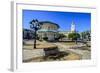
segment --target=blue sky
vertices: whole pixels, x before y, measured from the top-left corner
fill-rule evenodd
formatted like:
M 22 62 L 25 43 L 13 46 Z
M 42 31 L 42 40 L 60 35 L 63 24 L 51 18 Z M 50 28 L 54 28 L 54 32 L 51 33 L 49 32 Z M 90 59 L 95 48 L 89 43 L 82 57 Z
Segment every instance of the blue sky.
M 90 30 L 91 28 L 91 13 L 80 13 L 76 12 L 78 13 L 74 12 L 63 12 L 49 11 L 44 11 L 30 10 L 23 10 L 23 17 L 22 15 L 23 21 L 23 28 L 25 28 L 30 29 L 30 25 L 29 22 L 33 19 L 38 19 L 40 21 L 50 21 L 55 23 L 59 25 L 60 26 L 59 30 L 64 31 L 70 31 L 71 27 L 72 20 L 75 24 L 76 28 L 76 29 L 78 32 L 87 31 L 85 30 Z

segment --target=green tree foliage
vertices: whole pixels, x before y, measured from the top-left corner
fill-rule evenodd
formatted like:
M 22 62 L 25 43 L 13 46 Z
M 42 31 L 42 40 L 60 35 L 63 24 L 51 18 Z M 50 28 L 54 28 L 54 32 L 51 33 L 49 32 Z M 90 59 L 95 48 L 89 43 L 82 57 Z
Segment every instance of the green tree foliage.
M 91 40 L 91 36 L 90 31 L 85 31 L 81 33 L 81 34 L 83 41 L 85 39 L 89 41 Z
M 77 44 L 77 39 L 81 38 L 80 37 L 80 34 L 75 32 L 71 33 L 68 34 L 68 38 L 71 39 L 71 40 L 76 42 Z
M 59 39 L 61 39 L 61 40 L 66 37 L 65 35 L 60 33 L 59 35 Z

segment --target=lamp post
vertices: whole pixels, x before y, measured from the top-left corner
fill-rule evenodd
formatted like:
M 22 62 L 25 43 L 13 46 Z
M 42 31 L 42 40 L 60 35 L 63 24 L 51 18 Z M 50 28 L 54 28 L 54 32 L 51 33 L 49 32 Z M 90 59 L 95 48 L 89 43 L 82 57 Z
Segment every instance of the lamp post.
M 30 23 L 31 24 L 30 27 L 32 29 L 34 29 L 34 48 L 36 48 L 36 44 L 37 34 L 37 29 L 38 31 L 41 27 L 41 25 L 37 19 L 33 19 Z

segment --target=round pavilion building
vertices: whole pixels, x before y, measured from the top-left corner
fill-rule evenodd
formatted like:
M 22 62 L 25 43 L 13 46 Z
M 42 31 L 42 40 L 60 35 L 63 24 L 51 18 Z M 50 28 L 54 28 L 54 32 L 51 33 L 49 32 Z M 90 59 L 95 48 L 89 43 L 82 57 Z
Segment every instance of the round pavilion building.
M 54 41 L 56 37 L 57 39 L 58 37 L 58 33 L 59 25 L 55 23 L 48 21 L 43 21 L 39 23 L 42 24 L 41 28 L 42 29 L 38 30 L 38 37 L 41 39 L 45 38 L 46 37 L 47 37 L 49 41 Z

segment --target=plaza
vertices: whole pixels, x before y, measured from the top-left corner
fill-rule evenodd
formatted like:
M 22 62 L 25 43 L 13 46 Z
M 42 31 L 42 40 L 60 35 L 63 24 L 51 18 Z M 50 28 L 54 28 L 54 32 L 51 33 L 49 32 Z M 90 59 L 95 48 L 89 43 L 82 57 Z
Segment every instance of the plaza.
M 90 13 L 86 13 L 70 12 L 65 12 L 47 11 L 23 10 L 23 38 L 22 43 L 23 41 L 22 52 L 23 50 L 22 56 L 23 54 L 22 59 L 24 63 L 34 62 L 59 61 L 63 61 L 80 60 L 90 60 L 91 58 L 91 15 Z M 30 15 L 31 13 L 31 17 Z
M 61 43 L 57 42 L 55 43 L 41 42 L 37 40 L 37 46 L 36 50 L 33 46 L 33 40 L 28 40 L 30 41 L 25 41 L 26 43 L 27 44 L 23 46 L 23 62 L 36 62 L 51 61 L 62 61 L 66 60 L 64 61 L 69 60 L 84 60 L 91 59 L 91 54 L 90 47 L 86 47 L 84 48 L 85 45 L 83 45 L 80 43 L 76 45 L 76 44 L 72 42 L 73 43 L 67 44 L 69 43 L 66 44 L 65 42 Z M 45 48 L 46 47 L 47 48 L 58 47 L 59 51 L 62 52 L 66 52 L 70 54 L 66 55 L 63 57 L 59 59 L 59 58 L 55 60 L 51 58 L 52 59 L 44 59 L 45 55 L 44 47 Z

